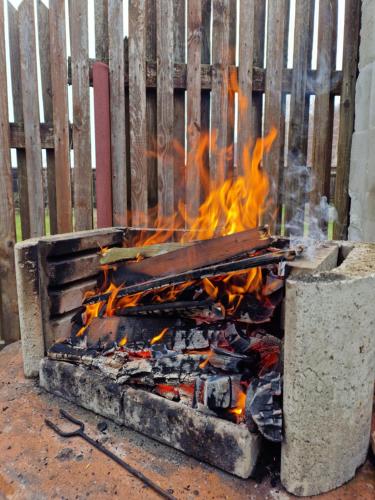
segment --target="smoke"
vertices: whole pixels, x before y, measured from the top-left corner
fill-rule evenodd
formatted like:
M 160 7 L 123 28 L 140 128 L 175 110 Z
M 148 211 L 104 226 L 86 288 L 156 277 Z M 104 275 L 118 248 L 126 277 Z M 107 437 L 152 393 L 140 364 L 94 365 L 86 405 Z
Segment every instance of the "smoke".
M 327 197 L 323 195 L 317 195 L 318 203 L 312 204 L 310 200 L 316 184 L 314 175 L 311 170 L 307 165 L 298 165 L 293 163 L 286 169 L 285 176 L 285 184 L 286 188 L 284 196 L 284 201 L 286 208 L 286 214 L 285 229 L 290 238 L 290 246 L 301 245 L 305 246 L 305 256 L 313 259 L 316 249 L 320 247 L 322 243 L 328 240 L 330 227 L 337 218 L 337 212 L 333 204 L 329 203 Z M 288 214 L 293 215 L 288 220 Z

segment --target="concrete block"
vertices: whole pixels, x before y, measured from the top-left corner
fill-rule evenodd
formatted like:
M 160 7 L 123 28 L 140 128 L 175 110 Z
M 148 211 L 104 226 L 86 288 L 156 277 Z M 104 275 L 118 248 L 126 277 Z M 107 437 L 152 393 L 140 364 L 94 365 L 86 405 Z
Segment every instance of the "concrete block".
M 373 68 L 372 64 L 368 65 L 360 71 L 356 84 L 355 107 L 357 111 L 355 117 L 355 130 L 360 131 L 367 130 L 369 126 L 370 109 L 369 105 L 371 97 L 372 86 Z
M 246 426 L 232 423 L 218 418 L 205 415 L 194 409 L 180 403 L 176 403 L 152 394 L 126 386 L 124 390 L 124 424 L 129 427 L 163 443 L 178 449 L 198 459 L 209 463 L 228 472 L 245 479 L 251 476 L 260 451 L 261 441 L 260 435 L 250 433 Z
M 260 435 L 250 433 L 245 425 L 239 425 L 214 417 L 206 415 L 181 403 L 176 403 L 145 391 L 124 385 L 118 385 L 98 371 L 59 361 L 54 361 L 44 358 L 40 365 L 40 386 L 46 390 L 116 422 L 182 451 L 196 458 L 243 478 L 248 478 L 252 473 L 259 455 L 262 439 Z
M 375 279 L 375 245 L 360 245 L 352 250 L 342 265 L 333 271 L 316 275 L 299 275 L 287 281 L 284 357 L 284 412 L 285 438 L 282 448 L 281 481 L 288 491 L 299 496 L 316 495 L 336 488 L 353 478 L 356 470 L 366 459 L 370 434 L 375 366 L 375 314 L 374 301 Z
M 374 28 L 375 22 L 375 2 L 372 0 L 362 0 L 362 9 L 360 41 L 360 52 L 359 65 L 360 69 L 364 68 L 368 64 L 375 60 L 375 32 Z
M 122 391 L 120 386 L 116 384 L 110 379 L 105 377 L 99 372 L 64 362 L 52 361 L 45 357 L 40 363 L 39 378 L 39 383 L 42 388 L 65 399 L 121 424 L 123 423 L 122 400 Z
M 337 266 L 339 246 L 336 242 L 326 242 L 321 244 L 321 246 L 313 250 L 313 255 L 310 257 L 299 258 L 294 261 L 286 263 L 290 270 L 290 276 L 292 277 L 301 274 L 309 273 L 310 274 L 325 271 L 329 271 Z
M 37 377 L 39 370 L 39 364 L 45 353 L 42 312 L 41 308 L 40 291 L 38 240 L 34 239 L 26 242 L 17 243 L 15 247 L 15 262 L 18 300 L 19 310 L 20 328 L 24 366 L 24 373 L 26 377 Z

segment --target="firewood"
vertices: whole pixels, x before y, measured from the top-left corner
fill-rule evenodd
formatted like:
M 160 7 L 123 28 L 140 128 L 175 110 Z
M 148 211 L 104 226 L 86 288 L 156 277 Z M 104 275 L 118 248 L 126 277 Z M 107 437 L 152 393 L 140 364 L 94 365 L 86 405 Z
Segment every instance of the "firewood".
M 127 263 L 118 267 L 112 274 L 112 281 L 118 286 L 124 283 L 130 284 L 146 281 L 152 278 L 157 278 L 173 274 L 178 274 L 199 268 L 213 265 L 228 259 L 232 259 L 236 256 L 248 253 L 265 248 L 271 244 L 272 240 L 267 227 L 263 227 L 216 238 L 200 241 L 191 246 L 185 246 L 179 249 L 146 259 L 140 261 Z
M 202 375 L 196 379 L 195 392 L 195 401 L 207 407 L 212 410 L 232 408 L 236 406 L 240 392 L 242 392 L 241 381 L 241 375 Z
M 213 300 L 209 299 L 201 301 L 179 301 L 164 303 L 160 303 L 127 307 L 116 310 L 116 316 L 149 316 L 164 317 L 168 316 L 184 318 L 193 318 L 197 315 L 206 313 L 207 315 L 211 314 L 216 321 L 223 319 L 223 312 L 221 307 L 219 304 L 215 304 Z
M 129 286 L 124 286 L 117 294 L 117 298 L 131 295 L 140 292 L 155 290 L 167 286 L 176 285 L 187 281 L 213 277 L 223 275 L 237 271 L 245 271 L 251 268 L 270 265 L 294 259 L 299 251 L 292 249 L 283 251 L 267 253 L 263 255 L 248 258 L 226 263 L 218 264 L 174 275 L 170 275 L 160 278 L 153 279 Z M 111 293 L 103 293 L 86 299 L 82 304 L 86 305 L 108 300 Z
M 139 256 L 146 258 L 158 256 L 181 248 L 187 246 L 193 245 L 196 242 L 189 242 L 185 243 L 177 242 L 166 242 L 168 243 L 157 244 L 140 247 L 130 247 L 126 248 L 114 247 L 108 249 L 103 252 L 100 261 L 100 265 L 108 265 L 120 261 L 136 259 Z

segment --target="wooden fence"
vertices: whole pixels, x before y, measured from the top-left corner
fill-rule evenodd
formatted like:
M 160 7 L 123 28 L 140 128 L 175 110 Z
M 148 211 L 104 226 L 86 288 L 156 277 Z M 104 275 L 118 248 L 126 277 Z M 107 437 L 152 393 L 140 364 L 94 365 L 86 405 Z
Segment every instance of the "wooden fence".
M 10 148 L 16 148 L 19 192 L 19 212 L 23 238 L 45 235 L 45 212 L 47 207 L 52 233 L 94 228 L 93 188 L 97 191 L 99 225 L 153 226 L 155 214 L 167 217 L 176 210 L 179 200 L 184 200 L 191 214 L 197 213 L 202 194 L 196 163 L 189 156 L 201 134 L 216 130 L 216 143 L 223 148 L 232 145 L 223 164 L 215 151 L 205 151 L 203 161 L 211 180 L 216 182 L 241 172 L 241 163 L 233 152 L 242 149 L 248 140 L 268 133 L 273 125 L 280 132 L 263 165 L 273 182 L 273 212 L 279 211 L 273 229 L 280 230 L 284 204 L 286 221 L 295 220 L 296 213 L 304 210 L 306 200 L 313 207 L 323 194 L 334 203 L 338 212 L 334 233 L 335 238 L 346 238 L 349 205 L 348 184 L 360 20 L 360 2 L 356 0 L 172 0 L 130 0 L 128 7 L 128 37 L 124 37 L 123 0 L 69 0 L 69 19 L 65 19 L 65 0 L 49 0 L 48 8 L 42 1 L 23 0 L 18 9 L 7 3 L 8 25 L 4 31 L 4 1 L 0 0 L 0 108 L 0 267 L 1 274 L 0 317 L 0 337 L 10 341 L 18 338 L 17 311 L 13 256 L 15 240 L 15 211 L 12 189 Z M 90 87 L 95 83 L 96 186 L 93 187 L 90 120 Z M 337 162 L 334 193 L 330 185 L 335 96 L 339 96 Z M 317 180 L 314 188 L 308 196 L 299 167 L 306 165 L 308 148 L 312 151 L 311 169 Z M 95 59 L 89 59 L 88 16 L 95 8 Z M 335 67 L 339 30 L 343 30 L 343 69 Z M 48 199 L 43 200 L 42 150 L 46 151 Z M 12 86 L 7 90 L 5 31 L 8 35 Z M 68 85 L 72 85 L 73 123 L 68 120 Z M 236 95 L 238 91 L 250 104 L 246 111 L 237 108 Z M 13 97 L 14 123 L 9 123 L 7 93 Z M 186 145 L 188 155 L 174 154 L 175 141 Z M 339 3 L 345 6 L 344 24 L 338 27 Z M 38 98 L 42 98 L 45 122 L 40 121 Z M 314 32 L 316 39 L 316 67 L 312 65 Z M 74 173 L 71 177 L 70 149 L 74 151 Z M 292 67 L 287 64 L 293 38 Z M 38 84 L 38 58 L 40 67 L 41 97 Z M 295 11 L 293 27 L 290 14 L 292 3 Z M 70 38 L 70 58 L 67 53 L 67 32 Z M 157 150 L 157 155 L 145 153 Z

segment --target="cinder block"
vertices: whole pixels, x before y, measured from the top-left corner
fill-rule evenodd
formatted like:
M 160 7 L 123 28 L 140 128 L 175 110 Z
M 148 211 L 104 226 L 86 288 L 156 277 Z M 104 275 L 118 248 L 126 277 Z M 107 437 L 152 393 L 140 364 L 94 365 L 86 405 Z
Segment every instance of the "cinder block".
M 375 281 L 375 245 L 360 245 L 353 249 L 340 267 L 332 271 L 313 276 L 297 276 L 287 281 L 284 356 L 284 395 L 283 404 L 285 431 L 285 438 L 282 448 L 281 481 L 288 491 L 299 496 L 315 495 L 337 488 L 354 477 L 356 469 L 366 460 L 370 434 L 375 366 L 375 337 L 374 333 L 375 317 L 374 299 Z
M 375 22 L 375 2 L 372 0 L 363 0 L 362 3 L 361 29 L 360 48 L 360 52 L 359 65 L 360 69 L 364 68 L 368 64 L 375 61 L 375 32 L 374 28 Z

